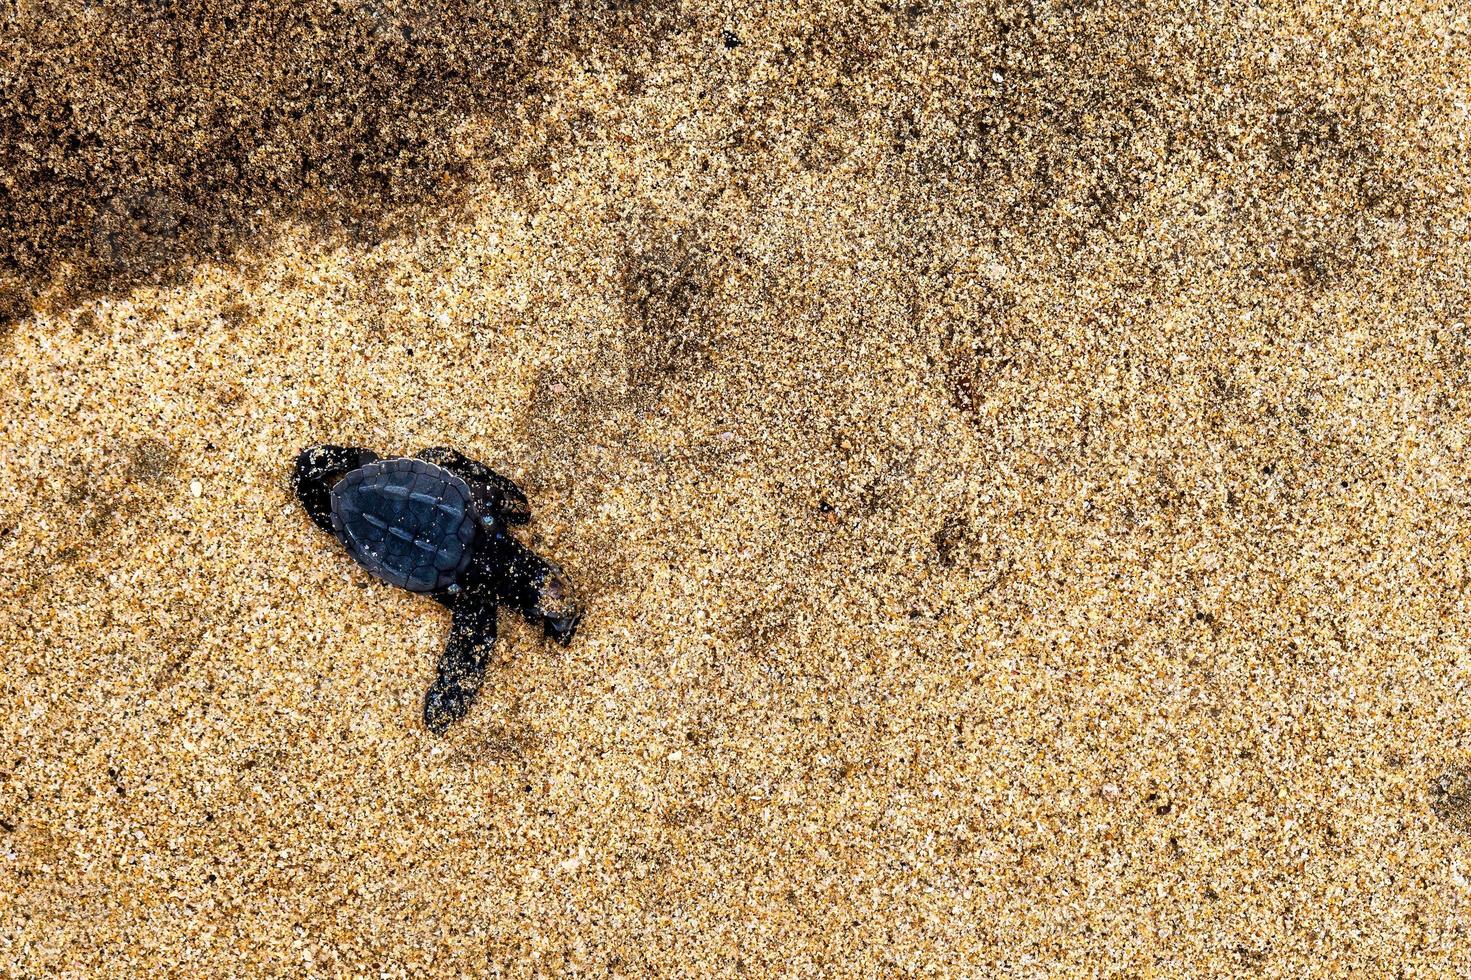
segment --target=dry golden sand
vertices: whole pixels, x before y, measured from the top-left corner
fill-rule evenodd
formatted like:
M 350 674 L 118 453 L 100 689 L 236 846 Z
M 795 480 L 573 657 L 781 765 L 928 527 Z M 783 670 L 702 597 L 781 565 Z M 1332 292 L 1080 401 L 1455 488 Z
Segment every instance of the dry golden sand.
M 128 158 L 81 139 L 72 176 L 15 142 L 30 184 L 0 181 L 37 224 L 7 266 L 10 310 L 35 309 L 0 338 L 0 707 L 0 976 L 1443 976 L 1471 972 L 1471 464 L 1470 19 L 1449 3 L 1182 10 L 1073 2 L 957 6 L 924 2 L 898 7 L 570 9 L 555 31 L 527 33 L 500 107 L 432 114 L 407 157 L 315 142 L 332 174 L 372 165 L 388 175 L 381 235 L 332 227 L 371 196 L 361 184 L 320 182 L 301 211 L 277 171 L 225 164 L 208 180 L 244 182 L 239 201 L 153 154 L 208 124 L 186 113 Z M 443 739 L 425 734 L 418 713 L 448 622 L 437 605 L 372 582 L 299 512 L 284 483 L 293 453 L 318 440 L 403 452 L 448 442 L 523 480 L 534 504 L 529 540 L 572 572 L 590 606 L 580 636 L 563 652 L 508 617 L 482 699 Z M 77 113 L 104 111 L 74 91 L 112 83 L 44 49 Z M 85 196 L 120 172 L 143 188 L 99 219 Z M 183 62 L 172 96 L 235 83 Z M 239 153 L 253 165 L 291 149 L 263 129 Z M 266 29 L 223 61 L 275 63 Z M 458 30 L 418 13 L 430 38 Z

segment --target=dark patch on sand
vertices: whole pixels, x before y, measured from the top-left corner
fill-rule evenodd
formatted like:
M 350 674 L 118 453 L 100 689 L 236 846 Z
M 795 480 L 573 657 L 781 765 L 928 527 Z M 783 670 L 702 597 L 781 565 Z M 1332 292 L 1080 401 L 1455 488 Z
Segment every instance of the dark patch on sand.
M 476 162 L 497 157 L 548 102 L 535 81 L 538 67 L 569 51 L 597 48 L 616 61 L 631 37 L 656 38 L 678 27 L 677 7 L 662 0 L 605 5 L 533 3 L 498 9 L 456 0 L 445 4 L 372 2 L 344 5 L 322 0 L 286 5 L 131 2 L 104 7 L 22 6 L 0 40 L 0 152 L 8 171 L 0 192 L 0 335 L 25 315 L 44 292 L 60 306 L 152 281 L 169 281 L 194 261 L 227 256 L 269 217 L 292 217 L 328 233 L 377 240 L 424 224 L 424 207 L 446 208 Z M 461 123 L 489 117 L 497 124 L 467 133 Z
M 1149 144 L 1164 137 L 1170 100 L 1169 84 L 1155 73 L 1148 53 L 1136 49 L 1139 34 L 1131 29 L 1142 13 L 1065 4 L 1044 13 L 1035 5 L 1002 3 L 991 8 L 992 17 L 968 18 L 940 48 L 947 79 L 939 86 L 916 90 L 896 114 L 895 149 L 906 157 L 905 170 L 919 178 L 922 187 L 963 195 L 967 212 L 987 225 L 1048 236 L 1056 245 L 1076 247 L 1089 231 L 1111 225 L 1139 200 L 1160 159 Z
M 23 292 L 18 283 L 7 283 L 0 278 L 0 341 L 5 340 L 13 331 L 18 323 L 29 315 L 30 309 Z
M 945 323 L 941 349 L 943 377 L 951 403 L 976 430 L 997 446 L 1016 450 L 1025 470 L 1047 458 L 1045 469 L 1089 451 L 1095 413 L 1107 411 L 1091 388 L 1091 379 L 1106 359 L 1106 328 L 1095 315 L 1084 320 L 1098 329 L 1078 329 L 1078 325 L 1023 302 L 997 287 L 975 282 L 961 291 L 954 306 L 961 311 Z
M 1445 204 L 1424 190 L 1404 147 L 1429 142 L 1405 123 L 1375 52 L 1375 37 L 1342 40 L 1328 53 L 1341 84 L 1322 91 L 1313 54 L 1296 50 L 1272 66 L 1249 64 L 1223 41 L 1235 29 L 1224 10 L 1208 15 L 1118 5 L 999 3 L 948 32 L 935 57 L 944 81 L 901 91 L 887 116 L 894 121 L 893 153 L 910 195 L 916 254 L 937 254 L 954 226 L 968 228 L 977 241 L 1073 265 L 1130 236 L 1160 178 L 1189 170 L 1201 178 L 1194 188 L 1170 187 L 1171 236 L 1148 237 L 1144 276 L 1192 278 L 1219 267 L 1316 291 L 1377 264 L 1386 238 L 1409 231 L 1422 238 L 1446 218 Z M 1212 255 L 1202 255 L 1197 243 L 1207 237 L 1222 243 Z
M 127 475 L 130 481 L 157 482 L 171 475 L 177 467 L 177 456 L 169 445 L 160 439 L 150 437 L 137 441 L 127 452 Z
M 1462 769 L 1454 768 L 1436 778 L 1430 787 L 1431 807 L 1435 815 L 1455 829 L 1461 831 L 1471 831 L 1471 775 Z
M 120 508 L 120 499 L 115 486 L 103 488 L 97 485 L 93 477 L 73 464 L 63 471 L 66 475 L 65 489 L 61 496 L 61 502 L 66 511 L 73 514 L 85 537 L 96 537 L 108 527 Z M 79 556 L 80 551 L 75 547 L 66 549 L 71 558 Z
M 656 394 L 665 382 L 692 374 L 707 365 L 714 350 L 720 314 L 714 294 L 716 289 L 712 254 L 699 229 L 662 227 L 644 240 L 632 244 L 620 274 L 625 311 L 623 347 L 629 391 L 635 399 Z
M 757 656 L 773 655 L 792 643 L 796 626 L 796 616 L 797 608 L 790 596 L 778 598 L 761 605 L 754 605 L 739 612 L 734 620 L 731 633 L 738 648 L 748 655 Z
M 492 725 L 453 754 L 456 761 L 464 765 L 473 765 L 503 763 L 522 763 L 540 748 L 540 739 L 535 731 L 518 724 Z
M 182 679 L 187 672 L 189 663 L 198 648 L 203 635 L 202 629 L 196 628 L 166 633 L 160 638 L 159 645 L 164 651 L 163 662 L 152 678 L 152 686 L 157 692 L 175 684 Z
M 932 537 L 932 543 L 938 563 L 945 568 L 951 568 L 957 565 L 968 530 L 964 519 L 956 513 L 945 517 Z
M 1361 95 L 1336 102 L 1318 93 L 1297 94 L 1290 91 L 1267 94 L 1246 115 L 1261 121 L 1257 151 L 1264 159 L 1257 197 L 1245 211 L 1248 245 L 1262 257 L 1256 271 L 1268 275 L 1285 274 L 1307 288 L 1320 288 L 1373 261 L 1378 251 L 1375 225 L 1404 219 L 1414 211 L 1415 204 L 1382 148 L 1395 125 L 1392 109 L 1380 100 Z
M 1008 326 L 1011 304 L 1001 292 L 987 292 L 961 316 L 946 322 L 942 354 L 945 384 L 951 405 L 974 420 L 997 374 L 1015 370 L 1017 357 L 1026 338 L 1017 336 L 1015 330 Z

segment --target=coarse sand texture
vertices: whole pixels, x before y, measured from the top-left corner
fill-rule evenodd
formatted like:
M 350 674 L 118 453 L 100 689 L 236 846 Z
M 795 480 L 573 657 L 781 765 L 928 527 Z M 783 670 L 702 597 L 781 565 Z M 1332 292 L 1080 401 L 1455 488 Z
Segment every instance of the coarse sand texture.
M 309 0 L 293 3 L 19 0 L 0 12 L 0 977 L 1449 977 L 1471 975 L 1471 10 L 1454 2 L 1186 4 L 1173 0 L 755 4 Z M 450 445 L 517 480 L 532 501 L 523 543 L 566 567 L 587 612 L 567 649 L 507 614 L 479 700 L 440 737 L 420 717 L 450 620 L 441 605 L 374 580 L 304 515 L 289 486 L 293 458 L 317 442 L 396 452 Z

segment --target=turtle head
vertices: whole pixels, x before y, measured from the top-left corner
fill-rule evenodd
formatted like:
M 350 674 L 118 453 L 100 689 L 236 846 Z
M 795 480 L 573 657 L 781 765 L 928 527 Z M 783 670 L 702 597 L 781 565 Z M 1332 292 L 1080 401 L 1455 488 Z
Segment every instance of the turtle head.
M 578 602 L 570 579 L 559 566 L 549 563 L 549 568 L 539 587 L 537 600 L 534 612 L 541 619 L 546 634 L 563 646 L 570 644 L 584 612 Z

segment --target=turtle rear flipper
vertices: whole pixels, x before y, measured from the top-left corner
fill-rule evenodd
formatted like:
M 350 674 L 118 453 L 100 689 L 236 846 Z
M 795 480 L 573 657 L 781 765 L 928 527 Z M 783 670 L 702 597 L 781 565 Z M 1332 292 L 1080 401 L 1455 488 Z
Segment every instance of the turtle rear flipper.
M 366 449 L 325 444 L 310 447 L 297 455 L 291 478 L 292 488 L 313 522 L 324 531 L 333 532 L 330 492 L 333 485 L 346 473 L 378 460 L 378 454 Z
M 477 593 L 464 593 L 454 605 L 450 636 L 437 668 L 437 676 L 425 696 L 423 714 L 425 726 L 436 735 L 443 734 L 451 724 L 464 716 L 481 688 L 485 671 L 496 637 L 496 605 Z

